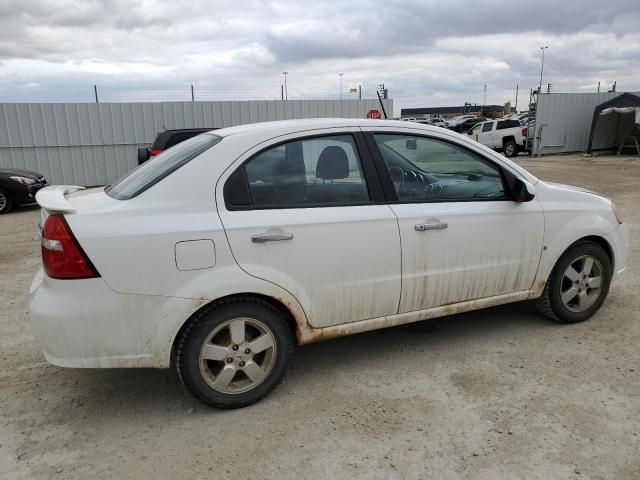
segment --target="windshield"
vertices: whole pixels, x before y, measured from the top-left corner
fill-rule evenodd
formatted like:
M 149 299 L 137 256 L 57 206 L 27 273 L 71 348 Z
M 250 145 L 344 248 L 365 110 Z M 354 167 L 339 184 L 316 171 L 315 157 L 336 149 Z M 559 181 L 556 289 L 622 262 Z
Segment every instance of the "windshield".
M 194 137 L 172 147 L 139 166 L 120 179 L 105 188 L 105 192 L 112 197 L 119 200 L 126 200 L 134 197 L 151 187 L 220 141 L 222 137 L 206 133 Z

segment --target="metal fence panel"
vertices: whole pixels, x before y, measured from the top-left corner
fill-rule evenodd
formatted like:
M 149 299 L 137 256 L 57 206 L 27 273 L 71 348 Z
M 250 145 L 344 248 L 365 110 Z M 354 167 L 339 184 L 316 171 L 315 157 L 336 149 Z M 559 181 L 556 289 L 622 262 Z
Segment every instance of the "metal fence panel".
M 360 100 L 219 101 L 201 102 L 113 103 L 0 103 L 0 167 L 32 169 L 44 174 L 52 184 L 100 185 L 112 182 L 137 165 L 137 147 L 151 144 L 158 132 L 166 129 L 204 127 L 226 127 L 248 123 L 276 120 L 329 117 L 364 118 L 370 109 L 381 109 L 377 99 Z M 383 100 L 388 116 L 393 114 L 393 100 Z
M 621 94 L 621 92 L 594 92 L 592 93 L 561 93 L 541 94 L 538 100 L 536 118 L 536 130 L 533 153 L 547 154 L 586 151 L 595 107 L 600 104 Z

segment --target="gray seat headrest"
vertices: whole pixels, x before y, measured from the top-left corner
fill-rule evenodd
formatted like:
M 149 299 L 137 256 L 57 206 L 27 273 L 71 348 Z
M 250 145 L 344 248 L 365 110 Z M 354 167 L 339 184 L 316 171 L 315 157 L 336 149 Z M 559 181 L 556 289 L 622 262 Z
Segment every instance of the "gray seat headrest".
M 327 146 L 322 151 L 318 159 L 316 170 L 316 177 L 326 180 L 344 179 L 349 177 L 349 164 L 347 155 L 343 148 L 336 146 Z

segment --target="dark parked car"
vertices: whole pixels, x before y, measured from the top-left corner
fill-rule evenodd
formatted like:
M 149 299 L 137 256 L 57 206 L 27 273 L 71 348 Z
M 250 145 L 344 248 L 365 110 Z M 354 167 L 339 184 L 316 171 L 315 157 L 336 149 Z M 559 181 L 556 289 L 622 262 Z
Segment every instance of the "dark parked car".
M 179 129 L 167 130 L 159 133 L 156 138 L 151 147 L 138 147 L 138 165 L 143 163 L 152 157 L 173 146 L 197 135 L 204 132 L 214 130 L 217 128 L 190 128 L 186 129 Z
M 471 118 L 467 118 L 455 123 L 449 123 L 448 129 L 455 131 L 459 133 L 465 133 L 478 123 L 487 121 L 488 119 L 484 117 L 473 117 Z
M 35 196 L 36 192 L 48 184 L 44 176 L 39 173 L 28 170 L 18 169 L 0 168 L 0 214 L 8 213 L 15 205 L 31 203 L 35 202 Z

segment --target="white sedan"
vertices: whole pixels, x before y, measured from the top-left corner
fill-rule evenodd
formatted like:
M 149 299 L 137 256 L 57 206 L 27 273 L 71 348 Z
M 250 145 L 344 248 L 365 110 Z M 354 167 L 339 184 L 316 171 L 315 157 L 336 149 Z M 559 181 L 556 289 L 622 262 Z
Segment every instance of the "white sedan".
M 440 128 L 400 121 L 318 119 L 251 124 L 205 133 L 172 147 L 106 188 L 51 186 L 36 195 L 42 210 L 42 269 L 35 275 L 30 294 L 30 319 L 48 362 L 65 367 L 175 367 L 184 385 L 199 399 L 212 406 L 231 408 L 250 405 L 268 394 L 283 377 L 295 345 L 523 300 L 535 300 L 544 315 L 568 324 L 588 319 L 602 306 L 613 278 L 624 270 L 628 244 L 628 232 L 610 199 L 582 189 L 541 181 L 517 165 L 468 138 Z

